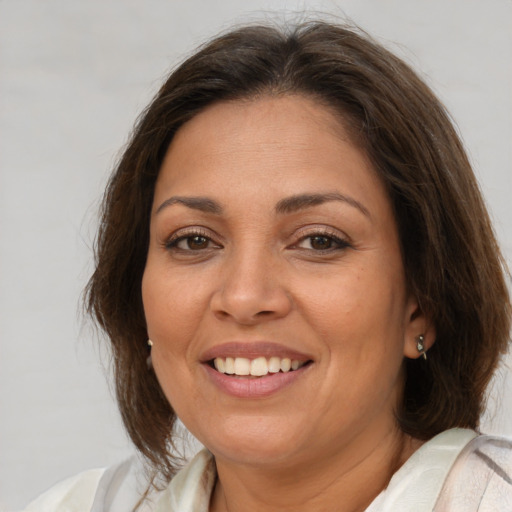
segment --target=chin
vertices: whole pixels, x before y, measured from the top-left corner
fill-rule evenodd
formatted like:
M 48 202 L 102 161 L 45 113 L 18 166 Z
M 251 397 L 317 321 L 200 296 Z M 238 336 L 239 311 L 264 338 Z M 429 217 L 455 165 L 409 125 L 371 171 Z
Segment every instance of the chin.
M 301 434 L 294 429 L 290 429 L 281 424 L 277 424 L 261 417 L 252 419 L 252 421 L 233 421 L 215 431 L 216 435 L 212 436 L 211 429 L 202 440 L 203 444 L 218 458 L 222 458 L 253 466 L 263 466 L 274 465 L 295 459 L 300 451 L 300 447 L 303 443 Z

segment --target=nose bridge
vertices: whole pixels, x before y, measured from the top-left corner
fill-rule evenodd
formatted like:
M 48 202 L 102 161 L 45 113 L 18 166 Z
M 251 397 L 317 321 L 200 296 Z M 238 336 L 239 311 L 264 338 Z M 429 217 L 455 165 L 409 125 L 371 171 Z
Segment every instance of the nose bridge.
M 212 307 L 214 312 L 224 317 L 228 317 L 240 323 L 247 324 L 255 323 L 264 319 L 277 318 L 285 315 L 291 307 L 291 303 L 288 293 L 279 277 L 279 260 L 269 248 L 247 243 L 231 251 L 230 255 L 226 259 L 222 273 L 220 286 L 212 300 Z

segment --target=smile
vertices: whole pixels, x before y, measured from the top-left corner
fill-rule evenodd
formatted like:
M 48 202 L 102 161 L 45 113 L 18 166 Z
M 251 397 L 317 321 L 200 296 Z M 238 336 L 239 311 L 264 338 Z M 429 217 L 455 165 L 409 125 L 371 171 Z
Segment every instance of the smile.
M 225 357 L 227 358 L 218 357 L 213 360 L 213 365 L 217 371 L 223 374 L 238 376 L 247 376 L 260 377 L 281 372 L 284 373 L 297 370 L 306 364 L 308 361 L 300 361 L 296 359 L 291 359 L 286 357 L 282 358 L 277 356 L 268 357 L 258 357 L 252 360 L 244 357 Z
M 199 359 L 210 383 L 221 392 L 237 398 L 252 399 L 270 397 L 297 383 L 304 381 L 305 376 L 314 365 L 315 359 L 312 355 L 297 350 L 289 346 L 269 341 L 232 341 L 211 347 L 200 355 Z

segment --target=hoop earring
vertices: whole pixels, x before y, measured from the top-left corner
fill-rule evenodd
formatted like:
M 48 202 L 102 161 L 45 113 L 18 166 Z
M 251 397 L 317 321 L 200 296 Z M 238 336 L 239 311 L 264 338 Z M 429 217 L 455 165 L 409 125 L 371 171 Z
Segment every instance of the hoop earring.
M 422 355 L 424 360 L 427 360 L 426 349 L 425 351 L 424 340 L 424 335 L 422 334 L 416 337 L 416 345 L 418 352 Z

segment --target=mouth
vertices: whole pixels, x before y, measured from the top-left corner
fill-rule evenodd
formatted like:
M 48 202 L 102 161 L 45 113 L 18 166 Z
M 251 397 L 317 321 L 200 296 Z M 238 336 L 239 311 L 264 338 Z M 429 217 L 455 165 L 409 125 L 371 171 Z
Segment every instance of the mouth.
M 312 360 L 302 360 L 285 357 L 274 356 L 266 357 L 261 356 L 252 359 L 244 357 L 217 357 L 208 361 L 207 364 L 213 369 L 222 374 L 234 377 L 247 378 L 259 378 L 274 374 L 294 372 L 312 363 Z
M 303 382 L 314 362 L 312 357 L 291 347 L 272 342 L 262 341 L 253 341 L 249 342 L 229 342 L 212 347 L 203 353 L 200 358 L 210 382 L 220 391 L 237 398 L 250 399 L 271 397 L 292 386 L 296 383 Z

